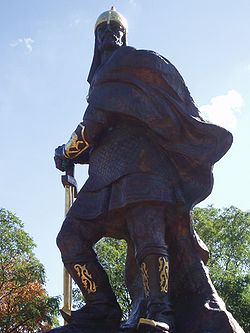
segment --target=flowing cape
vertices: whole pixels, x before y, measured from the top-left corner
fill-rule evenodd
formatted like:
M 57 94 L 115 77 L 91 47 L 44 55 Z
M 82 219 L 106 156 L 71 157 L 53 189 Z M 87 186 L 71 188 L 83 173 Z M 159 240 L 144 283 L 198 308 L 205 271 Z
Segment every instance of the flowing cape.
M 227 151 L 232 143 L 232 135 L 225 129 L 204 121 L 201 117 L 198 109 L 195 105 L 182 77 L 177 70 L 169 61 L 153 51 L 141 50 L 125 46 L 115 51 L 105 64 L 99 67 L 95 74 L 91 83 L 88 100 L 89 104 L 84 116 L 87 120 L 91 115 L 94 108 L 113 113 L 118 116 L 123 115 L 136 119 L 146 125 L 152 132 L 157 143 L 163 148 L 163 152 L 168 155 L 179 176 L 179 183 L 185 199 L 187 209 L 191 209 L 196 204 L 206 198 L 211 192 L 213 184 L 212 167 Z

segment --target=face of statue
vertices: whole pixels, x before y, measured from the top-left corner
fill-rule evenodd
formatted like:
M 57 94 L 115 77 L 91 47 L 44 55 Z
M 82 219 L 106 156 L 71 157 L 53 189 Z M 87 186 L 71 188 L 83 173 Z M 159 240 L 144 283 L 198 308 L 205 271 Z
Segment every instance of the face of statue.
M 99 25 L 96 30 L 96 36 L 98 48 L 101 51 L 110 51 L 114 50 L 123 45 L 123 38 L 125 34 L 125 30 L 118 22 L 112 21 L 110 23 L 104 22 Z

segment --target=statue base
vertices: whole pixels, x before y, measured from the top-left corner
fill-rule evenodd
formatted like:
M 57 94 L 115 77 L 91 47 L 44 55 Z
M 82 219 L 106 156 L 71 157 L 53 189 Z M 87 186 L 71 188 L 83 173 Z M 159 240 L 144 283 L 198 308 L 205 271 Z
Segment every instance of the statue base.
M 49 333 L 172 333 L 162 328 L 150 327 L 131 328 L 127 328 L 126 330 L 118 328 L 115 329 L 107 328 L 98 325 L 94 327 L 73 327 L 69 325 L 64 326 L 56 328 L 46 332 Z
M 138 327 L 120 327 L 108 327 L 100 322 L 97 322 L 79 326 L 77 325 L 71 324 L 56 328 L 46 332 L 49 333 L 209 333 L 244 333 L 243 329 L 239 325 L 230 313 L 226 310 L 212 309 L 208 307 L 204 308 L 204 312 L 197 311 L 197 316 L 195 317 L 184 318 L 176 323 L 176 328 L 174 332 L 168 330 L 167 325 L 165 326 L 160 323 L 154 322 L 154 324 L 148 323 L 143 318 L 142 322 L 143 324 Z

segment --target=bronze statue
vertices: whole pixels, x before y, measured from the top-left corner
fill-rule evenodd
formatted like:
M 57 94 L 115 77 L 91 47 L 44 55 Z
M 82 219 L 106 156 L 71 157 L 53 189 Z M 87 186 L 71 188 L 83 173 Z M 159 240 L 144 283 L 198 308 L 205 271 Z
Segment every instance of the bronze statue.
M 190 210 L 210 194 L 213 184 L 212 167 L 230 148 L 233 136 L 224 129 L 203 120 L 179 72 L 167 59 L 152 51 L 140 50 L 127 46 L 127 23 L 124 17 L 113 8 L 100 15 L 95 26 L 95 45 L 94 56 L 88 79 L 90 85 L 87 108 L 82 121 L 78 126 L 67 143 L 57 148 L 55 152 L 56 167 L 64 172 L 71 163 L 89 163 L 89 176 L 68 213 L 57 238 L 57 243 L 62 255 L 63 263 L 85 297 L 86 305 L 70 315 L 64 314 L 69 324 L 51 331 L 56 333 L 107 332 L 227 333 L 243 331 L 226 309 L 209 279 L 205 265 L 208 257 L 208 251 L 192 227 Z M 132 301 L 131 317 L 121 325 L 122 313 L 104 270 L 98 261 L 92 246 L 104 236 L 125 239 L 128 245 L 128 254 L 126 268 L 126 282 Z

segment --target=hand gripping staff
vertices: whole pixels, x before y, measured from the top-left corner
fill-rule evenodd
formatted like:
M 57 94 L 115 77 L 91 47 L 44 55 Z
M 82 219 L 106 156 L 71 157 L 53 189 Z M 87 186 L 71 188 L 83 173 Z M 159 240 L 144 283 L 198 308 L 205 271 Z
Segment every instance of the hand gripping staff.
M 65 173 L 66 174 L 61 176 L 62 183 L 65 189 L 65 216 L 72 205 L 77 194 L 77 183 L 74 177 L 74 165 L 73 163 L 68 166 Z M 64 267 L 63 278 L 63 307 L 60 311 L 69 315 L 71 314 L 72 298 L 72 279 L 71 277 L 65 268 Z M 67 321 L 64 321 L 65 326 L 66 325 Z

